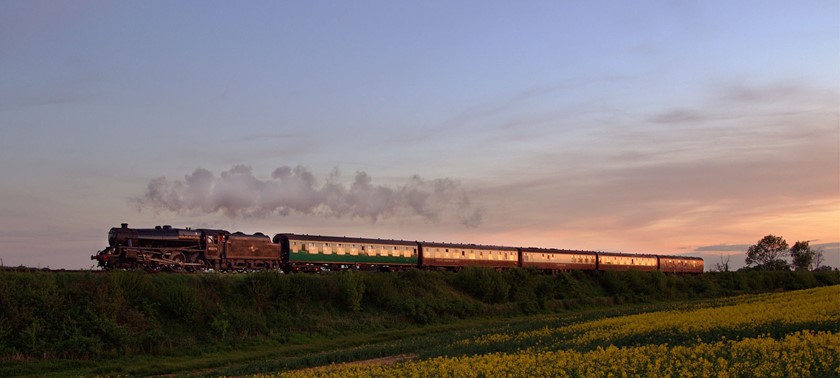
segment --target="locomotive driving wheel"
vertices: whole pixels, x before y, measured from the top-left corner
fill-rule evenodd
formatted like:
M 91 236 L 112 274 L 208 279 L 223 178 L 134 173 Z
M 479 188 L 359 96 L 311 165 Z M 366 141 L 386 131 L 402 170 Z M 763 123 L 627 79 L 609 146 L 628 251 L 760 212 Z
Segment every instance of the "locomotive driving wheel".
M 207 260 L 202 257 L 197 257 L 193 262 L 197 264 L 194 269 L 197 271 L 202 272 L 208 270 L 209 266 Z
M 170 256 L 170 260 L 172 260 L 172 265 L 169 267 L 174 271 L 179 271 L 183 270 L 184 266 L 183 264 L 186 260 L 184 255 L 180 252 L 175 252 Z
M 160 264 L 156 262 L 149 262 L 145 264 L 144 263 L 144 268 L 149 272 L 156 273 L 154 272 L 159 272 L 163 269 L 163 265 Z

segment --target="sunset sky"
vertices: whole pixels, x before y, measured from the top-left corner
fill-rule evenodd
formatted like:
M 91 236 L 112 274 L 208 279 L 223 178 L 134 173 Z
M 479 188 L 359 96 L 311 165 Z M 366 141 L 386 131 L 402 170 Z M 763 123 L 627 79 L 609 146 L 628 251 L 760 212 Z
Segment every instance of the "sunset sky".
M 211 227 L 251 233 L 296 233 L 703 256 L 708 267 L 730 254 L 733 268 L 742 267 L 745 249 L 769 233 L 824 248 L 827 265 L 840 266 L 840 1 L 516 1 L 78 1 L 0 0 L 0 258 L 5 266 L 89 268 L 89 256 L 107 245 L 107 230 L 125 221 L 132 227 Z

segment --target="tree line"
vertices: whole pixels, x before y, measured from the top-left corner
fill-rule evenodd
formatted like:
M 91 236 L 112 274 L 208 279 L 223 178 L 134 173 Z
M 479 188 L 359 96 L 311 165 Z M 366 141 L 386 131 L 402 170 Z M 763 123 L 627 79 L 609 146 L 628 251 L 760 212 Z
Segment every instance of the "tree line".
M 808 240 L 804 241 L 796 241 L 791 248 L 783 237 L 770 234 L 762 238 L 755 244 L 749 247 L 746 253 L 746 266 L 738 271 L 760 270 L 773 271 L 785 270 L 804 271 L 831 271 L 832 267 L 823 265 L 824 259 L 824 252 L 821 247 L 813 248 Z M 713 270 L 724 271 L 729 271 L 729 257 L 727 256 L 713 266 Z

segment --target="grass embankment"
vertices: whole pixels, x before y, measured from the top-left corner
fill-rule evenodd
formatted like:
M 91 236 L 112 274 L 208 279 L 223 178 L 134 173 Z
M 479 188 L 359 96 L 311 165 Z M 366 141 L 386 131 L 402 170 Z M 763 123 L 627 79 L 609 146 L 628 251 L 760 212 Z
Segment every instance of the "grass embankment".
M 425 353 L 418 345 L 442 345 L 451 337 L 460 337 L 505 325 L 516 327 L 514 316 L 561 313 L 560 322 L 568 322 L 581 317 L 601 317 L 613 312 L 649 311 L 676 300 L 725 297 L 745 293 L 800 289 L 840 283 L 838 272 L 821 273 L 765 272 L 706 274 L 698 276 L 680 276 L 640 272 L 573 272 L 550 276 L 522 270 L 499 272 L 481 269 L 467 269 L 459 273 L 413 271 L 397 273 L 371 273 L 349 272 L 321 275 L 262 273 L 242 275 L 202 274 L 189 275 L 118 272 L 106 274 L 82 273 L 0 272 L 0 375 L 53 374 L 60 372 L 77 375 L 120 373 L 134 375 L 192 371 L 223 366 L 246 366 L 237 371 L 270 371 L 407 353 Z M 255 360 L 268 361 L 257 365 L 248 363 Z M 525 321 L 523 327 L 531 327 L 531 321 Z

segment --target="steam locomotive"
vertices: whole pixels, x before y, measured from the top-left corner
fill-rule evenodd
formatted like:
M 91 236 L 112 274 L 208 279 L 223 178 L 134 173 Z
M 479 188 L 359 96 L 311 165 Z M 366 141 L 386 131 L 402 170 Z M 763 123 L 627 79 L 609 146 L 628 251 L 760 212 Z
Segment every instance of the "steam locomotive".
M 698 274 L 703 272 L 705 262 L 700 257 L 568 250 L 549 248 L 532 248 L 344 237 L 293 234 L 289 233 L 276 234 L 273 238 L 261 233 L 250 235 L 218 229 L 179 229 L 167 225 L 144 229 L 129 228 L 126 222 L 119 227 L 110 229 L 108 236 L 108 247 L 91 257 L 102 269 L 193 271 L 228 271 L 281 270 L 285 272 L 336 270 L 404 270 L 413 268 L 458 270 L 467 266 L 480 266 L 498 269 L 521 267 L 553 272 L 575 270 L 632 270 Z

